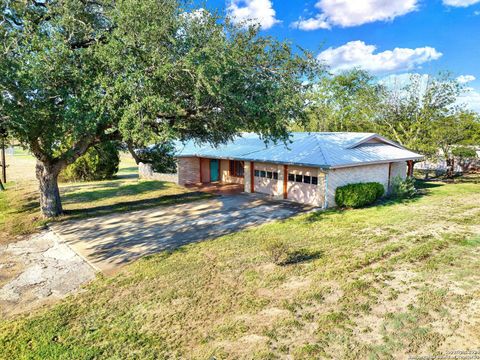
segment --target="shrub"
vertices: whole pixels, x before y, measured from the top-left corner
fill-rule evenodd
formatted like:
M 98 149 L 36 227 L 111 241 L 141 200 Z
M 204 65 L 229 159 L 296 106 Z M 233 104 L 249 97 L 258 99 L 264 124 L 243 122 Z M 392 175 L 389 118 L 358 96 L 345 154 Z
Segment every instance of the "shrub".
M 415 186 L 415 179 L 412 177 L 408 177 L 404 180 L 399 176 L 397 176 L 393 179 L 390 191 L 390 196 L 394 198 L 410 198 L 414 197 L 417 193 Z
M 62 171 L 59 178 L 63 181 L 89 181 L 111 179 L 118 171 L 119 164 L 120 160 L 118 150 L 118 144 L 115 142 L 105 142 L 90 148 L 84 155 L 79 158 L 72 164 Z
M 285 241 L 275 239 L 268 242 L 265 249 L 271 261 L 277 265 L 281 265 L 288 260 L 291 250 L 289 245 Z
M 173 158 L 174 147 L 172 143 L 165 143 L 154 145 L 144 149 L 138 150 L 137 154 L 142 162 L 151 164 L 153 171 L 160 173 L 176 173 L 176 162 L 174 156 Z
M 368 183 L 363 183 L 349 184 L 345 186 L 340 187 L 336 188 L 335 199 L 337 206 L 342 207 L 351 207 L 356 208 L 360 207 L 365 206 L 374 202 L 382 196 L 383 196 L 385 190 L 382 184 L 375 182 L 370 182 Z

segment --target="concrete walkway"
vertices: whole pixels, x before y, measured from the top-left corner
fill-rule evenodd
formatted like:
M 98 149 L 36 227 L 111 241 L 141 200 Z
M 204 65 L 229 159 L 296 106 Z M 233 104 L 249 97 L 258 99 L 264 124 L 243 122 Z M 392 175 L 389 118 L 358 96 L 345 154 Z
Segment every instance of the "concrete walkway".
M 283 219 L 312 208 L 297 204 L 280 201 L 272 201 L 262 196 L 254 194 L 239 194 L 235 195 L 227 195 L 207 200 L 118 214 L 114 214 L 91 219 L 69 221 L 56 224 L 51 228 L 78 253 L 89 261 L 93 266 L 107 273 L 113 272 L 123 265 L 139 257 L 169 249 L 173 249 L 186 244 L 214 238 L 230 233 L 235 232 L 247 227 L 264 223 L 277 219 Z
M 23 240 L 0 246 L 0 319 L 21 313 L 30 311 L 38 307 L 55 301 L 77 291 L 82 285 L 95 277 L 95 270 L 90 266 L 64 243 L 60 241 L 57 236 L 50 231 L 45 231 L 28 237 Z

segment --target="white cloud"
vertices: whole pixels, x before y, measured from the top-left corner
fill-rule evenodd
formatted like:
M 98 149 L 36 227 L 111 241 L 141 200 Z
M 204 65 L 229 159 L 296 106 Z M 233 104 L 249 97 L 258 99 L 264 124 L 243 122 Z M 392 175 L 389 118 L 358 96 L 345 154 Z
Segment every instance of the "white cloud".
M 262 29 L 268 29 L 280 22 L 276 17 L 276 13 L 271 0 L 231 0 L 227 8 L 227 12 L 234 23 L 256 24 L 259 23 Z
M 325 29 L 334 26 L 349 27 L 356 26 L 377 21 L 388 21 L 392 20 L 396 17 L 404 15 L 417 9 L 417 4 L 418 0 L 327 0 L 320 0 L 315 5 L 321 12 L 313 17 L 305 19 L 301 18 L 297 21 L 292 23 L 292 27 L 298 28 L 304 30 L 315 30 L 321 28 Z
M 448 6 L 459 7 L 467 7 L 469 6 L 480 2 L 480 0 L 443 0 L 443 4 Z
M 457 102 L 460 104 L 464 104 L 470 109 L 476 111 L 480 113 L 480 92 L 473 88 L 469 87 L 470 88 L 467 88 L 459 98 Z
M 314 17 L 306 19 L 300 19 L 296 21 L 291 24 L 291 27 L 296 28 L 307 31 L 315 30 L 320 29 L 329 29 L 331 28 L 331 24 L 327 21 L 326 16 L 323 14 L 319 14 Z
M 330 66 L 333 72 L 336 72 L 357 67 L 375 73 L 382 73 L 399 71 L 412 69 L 424 63 L 440 58 L 443 54 L 431 47 L 424 47 L 412 49 L 408 48 L 398 48 L 381 52 L 375 53 L 376 45 L 368 45 L 361 41 L 352 41 L 336 48 L 331 47 L 320 53 L 317 57 L 319 60 Z
M 476 80 L 475 76 L 471 75 L 461 75 L 456 78 L 456 80 L 461 84 L 465 84 L 473 81 Z

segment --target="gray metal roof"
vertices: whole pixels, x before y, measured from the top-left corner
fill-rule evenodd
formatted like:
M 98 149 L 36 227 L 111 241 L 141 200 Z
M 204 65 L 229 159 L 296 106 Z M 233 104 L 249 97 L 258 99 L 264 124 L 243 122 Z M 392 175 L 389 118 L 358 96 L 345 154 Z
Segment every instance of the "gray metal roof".
M 271 142 L 266 144 L 258 135 L 250 133 L 243 133 L 231 142 L 215 147 L 207 144 L 201 145 L 196 144 L 192 141 L 176 144 L 176 157 L 200 157 L 265 162 L 326 168 L 335 168 L 368 164 L 423 159 L 422 155 L 410 151 L 398 144 L 373 133 L 331 132 L 297 132 L 291 133 L 290 142 L 286 144 L 282 142 L 275 144 Z

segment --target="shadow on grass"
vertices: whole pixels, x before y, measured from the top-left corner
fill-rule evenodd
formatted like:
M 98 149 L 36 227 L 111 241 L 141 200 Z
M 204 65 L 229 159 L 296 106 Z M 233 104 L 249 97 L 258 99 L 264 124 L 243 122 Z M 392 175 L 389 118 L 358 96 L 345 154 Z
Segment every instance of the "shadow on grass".
M 156 198 L 138 200 L 122 202 L 110 205 L 98 206 L 74 209 L 69 209 L 63 210 L 68 219 L 76 219 L 101 216 L 113 213 L 147 209 L 159 206 L 170 205 L 189 202 L 213 197 L 213 195 L 202 192 L 192 192 L 188 193 L 171 195 L 167 195 Z
M 415 184 L 416 188 L 420 190 L 423 189 L 427 189 L 440 187 L 445 185 L 445 183 L 439 182 L 426 181 L 422 180 L 417 180 Z
M 84 191 L 76 193 L 68 193 L 63 195 L 62 198 L 65 204 L 74 203 L 89 202 L 105 198 L 130 195 L 136 195 L 150 191 L 161 190 L 170 187 L 166 182 L 156 181 L 143 181 L 138 183 L 126 185 L 118 186 L 118 183 L 110 182 L 103 184 L 101 188 L 96 190 Z M 109 188 L 103 189 L 103 187 L 111 187 L 111 185 L 117 186 L 114 188 Z M 67 188 L 64 190 L 71 191 L 75 187 Z M 77 188 L 82 188 L 82 186 L 78 186 Z

